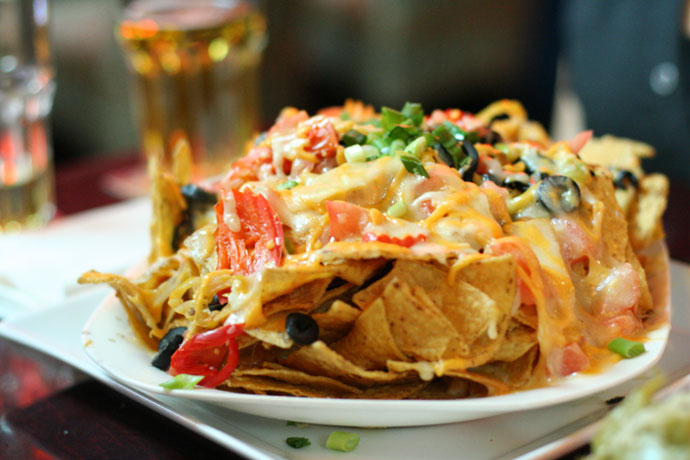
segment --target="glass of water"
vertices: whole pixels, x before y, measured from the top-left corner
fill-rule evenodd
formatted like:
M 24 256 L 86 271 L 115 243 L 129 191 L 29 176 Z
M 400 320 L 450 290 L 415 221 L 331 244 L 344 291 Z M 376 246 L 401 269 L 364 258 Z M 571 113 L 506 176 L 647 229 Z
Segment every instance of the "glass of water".
M 48 0 L 0 0 L 0 233 L 38 227 L 50 220 L 55 213 L 52 158 L 48 121 L 53 101 L 55 88 L 48 29 Z

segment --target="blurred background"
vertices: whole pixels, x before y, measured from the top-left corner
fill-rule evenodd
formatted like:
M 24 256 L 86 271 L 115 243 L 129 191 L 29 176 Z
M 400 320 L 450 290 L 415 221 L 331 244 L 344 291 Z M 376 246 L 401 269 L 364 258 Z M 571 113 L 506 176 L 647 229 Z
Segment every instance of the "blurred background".
M 443 1 L 401 0 L 294 0 L 264 2 L 262 6 L 267 18 L 269 39 L 261 67 L 261 125 L 269 127 L 283 106 L 291 105 L 313 112 L 322 107 L 341 104 L 349 97 L 363 100 L 378 108 L 382 105 L 400 107 L 407 100 L 421 101 L 427 109 L 455 107 L 476 111 L 497 98 L 509 97 L 523 100 L 532 117 L 549 125 L 555 78 L 557 45 L 556 2 L 537 0 Z M 113 32 L 121 2 L 114 0 L 62 0 L 53 2 L 52 32 L 57 73 L 57 91 L 52 119 L 56 164 L 88 156 L 125 154 L 137 148 L 137 130 L 134 122 L 126 66 Z
M 599 135 L 609 132 L 655 144 L 661 155 L 647 167 L 690 182 L 688 105 L 687 68 L 689 64 L 686 0 L 664 0 L 651 6 L 646 0 L 564 0 L 560 1 L 538 0 L 433 0 L 274 0 L 261 3 L 267 19 L 269 37 L 261 65 L 260 126 L 269 127 L 283 106 L 292 105 L 312 112 L 325 106 L 342 104 L 349 96 L 372 104 L 399 107 L 407 100 L 422 102 L 426 109 L 456 107 L 475 112 L 497 98 L 521 99 L 532 118 L 542 122 L 556 138 L 567 138 L 586 126 Z M 122 53 L 115 40 L 114 27 L 121 6 L 118 0 L 62 0 L 53 2 L 53 34 L 58 87 L 52 119 L 56 165 L 85 157 L 132 154 L 138 147 L 127 73 Z

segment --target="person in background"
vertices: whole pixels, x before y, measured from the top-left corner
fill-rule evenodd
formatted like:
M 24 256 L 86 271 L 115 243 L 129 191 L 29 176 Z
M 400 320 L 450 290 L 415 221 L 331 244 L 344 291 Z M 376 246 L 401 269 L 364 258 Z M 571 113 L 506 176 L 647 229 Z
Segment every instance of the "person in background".
M 645 161 L 644 168 L 649 171 L 663 172 L 673 180 L 690 184 L 690 11 L 688 0 L 666 0 L 653 2 L 646 0 L 565 0 L 562 6 L 562 58 L 567 66 L 572 87 L 584 108 L 585 124 L 598 136 L 606 133 L 643 141 L 655 147 L 657 151 L 656 157 Z

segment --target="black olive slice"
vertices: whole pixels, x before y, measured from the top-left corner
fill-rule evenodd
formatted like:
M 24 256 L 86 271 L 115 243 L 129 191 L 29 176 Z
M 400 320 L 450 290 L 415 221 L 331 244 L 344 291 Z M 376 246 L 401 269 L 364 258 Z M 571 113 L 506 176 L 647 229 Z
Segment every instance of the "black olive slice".
M 225 304 L 222 304 L 217 294 L 215 295 L 214 295 L 211 301 L 208 306 L 208 307 L 210 311 L 214 311 L 221 310 Z
M 525 174 L 514 174 L 507 177 L 504 181 L 502 185 L 506 188 L 522 193 L 527 190 L 530 186 L 529 177 Z
M 537 198 L 540 204 L 552 214 L 557 215 L 574 211 L 580 206 L 580 189 L 576 182 L 565 176 L 556 175 L 545 178 L 540 184 L 537 191 Z
M 319 327 L 315 320 L 308 315 L 301 313 L 290 313 L 286 318 L 286 331 L 289 337 L 296 343 L 303 345 L 307 345 L 312 343 L 318 339 L 319 333 Z
M 478 153 L 473 144 L 469 140 L 465 139 L 462 142 L 462 148 L 467 156 L 467 158 L 463 160 L 464 164 L 459 168 L 463 181 L 472 181 L 474 174 L 477 170 L 479 158 Z
M 156 368 L 167 371 L 170 366 L 171 357 L 179 347 L 183 341 L 186 328 L 184 327 L 175 327 L 177 328 L 170 329 L 164 336 L 159 343 L 158 348 L 158 352 L 154 357 L 151 363 Z
M 434 148 L 437 152 L 440 159 L 447 165 L 453 168 L 455 167 L 454 161 L 451 155 L 443 145 L 439 143 L 434 144 Z
M 210 191 L 204 189 L 195 184 L 185 184 L 181 189 L 181 192 L 190 207 L 194 204 L 199 204 L 214 205 L 218 200 L 216 194 Z
M 621 189 L 626 189 L 630 186 L 633 186 L 634 188 L 638 188 L 639 184 L 637 176 L 632 172 L 628 170 L 619 170 L 615 175 L 613 183 L 616 188 Z

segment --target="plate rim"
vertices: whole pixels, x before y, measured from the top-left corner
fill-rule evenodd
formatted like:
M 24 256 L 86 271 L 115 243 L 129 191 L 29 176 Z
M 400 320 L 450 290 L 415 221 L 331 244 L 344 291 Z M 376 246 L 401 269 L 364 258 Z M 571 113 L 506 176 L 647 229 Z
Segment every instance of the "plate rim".
M 345 407 L 365 410 L 375 408 L 390 410 L 408 409 L 413 410 L 425 409 L 443 412 L 483 412 L 472 420 L 499 414 L 542 408 L 565 403 L 593 395 L 631 380 L 648 370 L 660 360 L 667 346 L 671 327 L 670 260 L 664 243 L 659 254 L 663 259 L 663 284 L 658 288 L 664 290 L 665 305 L 658 307 L 658 311 L 666 315 L 665 322 L 647 332 L 647 344 L 662 342 L 653 355 L 646 353 L 635 359 L 643 359 L 643 364 L 635 367 L 630 360 L 621 359 L 603 372 L 595 374 L 579 374 L 565 378 L 556 384 L 490 397 L 443 400 L 400 400 L 321 398 L 311 398 L 290 396 L 246 394 L 214 389 L 166 390 L 158 385 L 139 380 L 134 376 L 123 375 L 110 369 L 106 363 L 102 363 L 94 346 L 90 329 L 111 312 L 122 308 L 114 292 L 107 296 L 90 316 L 82 330 L 82 344 L 88 357 L 110 376 L 125 385 L 148 392 L 223 405 L 243 412 L 250 413 L 242 408 L 236 408 L 235 404 L 299 406 L 305 409 L 336 409 Z M 139 342 L 143 351 L 147 349 Z M 161 375 L 169 375 L 161 371 Z

